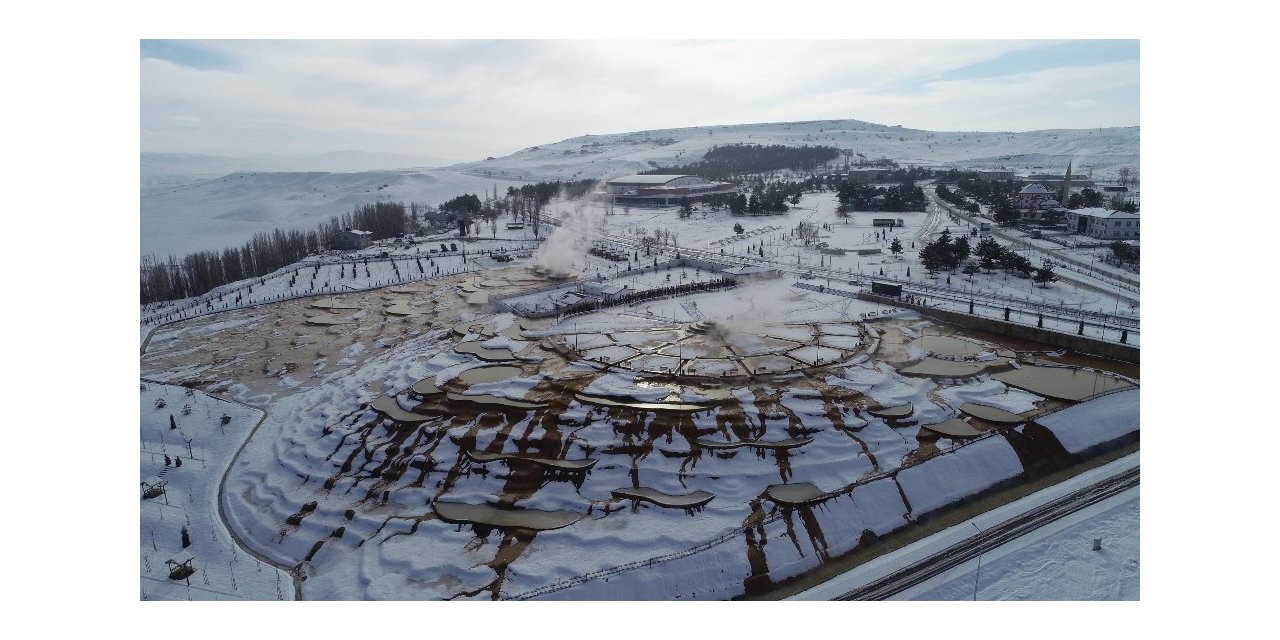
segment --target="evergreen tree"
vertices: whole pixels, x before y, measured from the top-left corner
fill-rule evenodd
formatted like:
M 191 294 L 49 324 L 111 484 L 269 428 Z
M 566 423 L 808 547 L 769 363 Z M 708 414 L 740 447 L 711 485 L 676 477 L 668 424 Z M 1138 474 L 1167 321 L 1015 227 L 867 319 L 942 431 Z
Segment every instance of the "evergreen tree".
M 991 238 L 985 238 L 978 243 L 973 252 L 976 255 L 982 258 L 989 258 L 993 260 L 998 259 L 1003 250 L 997 242 Z
M 986 270 L 988 274 L 992 273 L 996 266 L 996 262 L 992 257 L 988 256 L 983 256 L 979 263 L 982 269 Z
M 1002 198 L 996 203 L 994 217 L 995 221 L 1003 226 L 1007 227 L 1016 225 L 1020 219 L 1020 215 L 1017 210 L 1009 200 Z
M 945 243 L 940 240 L 925 245 L 920 251 L 919 257 L 922 264 L 930 276 L 947 267 L 949 260 L 950 247 L 949 243 Z
M 967 238 L 962 236 L 953 243 L 949 254 L 950 258 L 949 268 L 953 269 L 957 268 L 960 264 L 968 258 L 970 254 L 970 247 Z
M 1053 274 L 1053 265 L 1047 261 L 1046 261 L 1037 269 L 1033 279 L 1037 283 L 1039 283 L 1042 287 L 1047 288 L 1048 283 L 1058 280 Z

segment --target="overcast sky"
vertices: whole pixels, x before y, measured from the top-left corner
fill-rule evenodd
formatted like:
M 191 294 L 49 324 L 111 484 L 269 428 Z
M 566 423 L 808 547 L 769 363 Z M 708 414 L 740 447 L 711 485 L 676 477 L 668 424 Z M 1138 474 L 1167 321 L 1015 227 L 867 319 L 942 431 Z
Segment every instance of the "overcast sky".
M 1139 125 L 1139 45 L 1137 40 L 968 40 L 964 41 L 768 40 L 214 40 L 142 40 L 140 45 L 141 151 L 223 155 L 302 154 L 349 150 L 400 154 L 429 165 L 477 160 L 588 133 L 615 133 L 659 128 L 845 118 L 919 129 L 1001 131 Z

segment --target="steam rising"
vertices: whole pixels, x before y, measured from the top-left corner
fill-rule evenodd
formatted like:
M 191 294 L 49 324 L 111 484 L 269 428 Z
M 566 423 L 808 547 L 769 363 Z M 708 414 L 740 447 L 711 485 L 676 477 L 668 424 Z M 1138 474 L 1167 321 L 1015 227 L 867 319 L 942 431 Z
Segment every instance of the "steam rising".
M 540 247 L 535 258 L 535 264 L 546 269 L 549 273 L 569 273 L 574 263 L 585 256 L 589 242 L 588 234 L 599 231 L 605 224 L 603 213 L 597 209 L 578 204 L 573 211 L 564 213 L 558 226 Z

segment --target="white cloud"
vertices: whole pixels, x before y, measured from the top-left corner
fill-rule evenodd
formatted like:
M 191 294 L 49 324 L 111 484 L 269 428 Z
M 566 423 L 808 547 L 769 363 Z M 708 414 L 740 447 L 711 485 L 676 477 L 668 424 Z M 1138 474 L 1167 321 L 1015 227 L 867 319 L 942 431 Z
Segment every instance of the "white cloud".
M 796 41 L 744 40 L 712 41 L 212 41 L 192 44 L 210 49 L 228 63 L 222 68 L 199 70 L 155 58 L 141 60 L 142 149 L 242 155 L 259 152 L 317 152 L 344 148 L 412 154 L 466 161 L 583 134 L 658 128 L 826 118 L 851 118 L 918 128 L 999 130 L 1099 125 L 1094 112 L 1107 112 L 1107 124 L 1137 124 L 1137 61 L 968 80 L 940 80 L 945 73 L 1045 44 L 1037 41 Z

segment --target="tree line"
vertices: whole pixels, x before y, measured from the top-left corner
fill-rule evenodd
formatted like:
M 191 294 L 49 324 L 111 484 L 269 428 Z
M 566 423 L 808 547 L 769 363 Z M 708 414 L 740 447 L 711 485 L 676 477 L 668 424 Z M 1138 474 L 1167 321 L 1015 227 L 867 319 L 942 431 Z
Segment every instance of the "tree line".
M 151 254 L 142 258 L 140 266 L 140 299 L 142 304 L 198 296 L 215 288 L 249 278 L 264 276 L 312 254 L 332 248 L 339 233 L 346 229 L 358 229 L 371 232 L 373 240 L 390 238 L 402 233 L 416 233 L 426 228 L 457 225 L 462 235 L 479 234 L 479 219 L 489 222 L 496 236 L 496 220 L 500 215 L 511 213 L 515 219 L 535 223 L 534 232 L 536 237 L 542 207 L 559 193 L 571 198 L 580 197 L 591 190 L 596 180 L 542 182 L 509 188 L 505 198 L 498 198 L 496 187 L 492 196 L 486 193 L 484 200 L 473 194 L 464 194 L 435 207 L 413 202 L 407 208 L 403 202 L 379 202 L 357 206 L 351 213 L 334 216 L 311 231 L 275 229 L 258 233 L 241 246 L 195 252 L 180 259 L 171 254 L 166 262 Z
M 142 258 L 140 272 L 140 296 L 142 304 L 198 296 L 220 286 L 249 278 L 264 276 L 333 245 L 339 232 L 345 229 L 358 229 L 370 231 L 374 240 L 392 237 L 405 231 L 408 219 L 404 203 L 379 202 L 359 206 L 351 212 L 337 216 L 309 231 L 275 229 L 257 233 L 242 246 L 190 253 L 180 260 L 171 254 L 165 263 L 150 254 Z
M 840 152 L 837 148 L 823 145 L 815 146 L 804 145 L 799 147 L 780 145 L 753 145 L 739 144 L 713 147 L 705 153 L 702 159 L 694 163 L 656 168 L 641 172 L 642 175 L 661 174 L 694 174 L 708 179 L 727 180 L 735 176 L 764 173 L 786 169 L 809 171 L 839 157 Z
M 1046 259 L 1036 268 L 1026 256 L 1001 246 L 991 238 L 982 239 L 975 247 L 971 248 L 967 238 L 962 236 L 953 240 L 949 230 L 945 229 L 937 239 L 923 246 L 919 253 L 920 262 L 931 276 L 946 269 L 954 272 L 963 265 L 963 273 L 971 278 L 982 269 L 991 275 L 997 268 L 1024 278 L 1029 277 L 1044 287 L 1057 279 L 1053 274 L 1053 265 Z M 980 259 L 977 264 L 964 262 L 973 254 Z
M 900 184 L 887 187 L 878 187 L 847 182 L 841 182 L 837 192 L 838 205 L 837 214 L 845 217 L 853 211 L 885 211 L 889 212 L 924 211 L 926 202 L 925 196 L 922 188 L 909 179 Z

